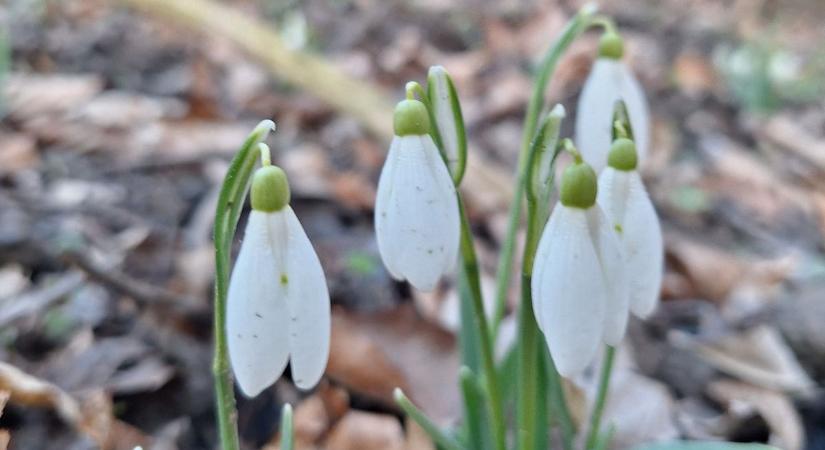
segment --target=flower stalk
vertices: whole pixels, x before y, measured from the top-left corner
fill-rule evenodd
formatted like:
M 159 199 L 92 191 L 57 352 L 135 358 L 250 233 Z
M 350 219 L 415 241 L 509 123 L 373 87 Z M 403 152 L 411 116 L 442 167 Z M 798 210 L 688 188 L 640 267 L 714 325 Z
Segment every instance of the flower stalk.
M 245 198 L 250 188 L 252 172 L 260 152 L 259 145 L 276 126 L 272 121 L 264 120 L 256 126 L 232 161 L 221 189 L 216 210 L 214 236 L 216 266 L 214 308 L 214 348 L 213 373 L 216 396 L 216 404 L 220 442 L 222 450 L 236 450 L 240 448 L 237 428 L 235 402 L 232 377 L 230 369 L 226 331 L 226 302 L 230 269 L 231 246 Z
M 531 290 L 533 265 L 542 229 L 547 218 L 546 212 L 548 199 L 553 187 L 553 170 L 559 147 L 557 145 L 560 125 L 565 110 L 559 105 L 544 120 L 542 126 L 533 142 L 529 153 L 527 171 L 524 181 L 527 194 L 527 227 L 521 275 L 521 300 L 518 319 L 518 374 L 517 397 L 517 421 L 519 425 L 517 440 L 519 450 L 538 450 L 540 441 L 537 434 L 546 424 L 546 417 L 539 413 L 537 402 L 545 400 L 539 394 L 539 384 L 543 380 L 540 365 L 543 350 L 540 346 L 540 335 L 533 309 L 533 303 Z
M 609 383 L 615 358 L 615 347 L 609 345 L 605 347 L 605 353 L 603 358 L 599 384 L 595 403 L 590 418 L 590 426 L 585 446 L 585 450 L 594 450 L 599 442 L 601 423 L 609 389 Z
M 523 196 L 525 187 L 524 180 L 530 148 L 538 127 L 539 115 L 543 107 L 546 88 L 560 58 L 575 39 L 591 26 L 596 10 L 592 3 L 584 6 L 568 24 L 554 44 L 543 57 L 538 67 L 534 80 L 532 93 L 527 107 L 516 172 L 516 184 L 508 215 L 508 219 L 497 270 L 496 281 L 495 308 L 492 323 L 492 333 L 496 336 L 506 308 L 506 300 L 512 274 L 516 234 L 521 217 Z

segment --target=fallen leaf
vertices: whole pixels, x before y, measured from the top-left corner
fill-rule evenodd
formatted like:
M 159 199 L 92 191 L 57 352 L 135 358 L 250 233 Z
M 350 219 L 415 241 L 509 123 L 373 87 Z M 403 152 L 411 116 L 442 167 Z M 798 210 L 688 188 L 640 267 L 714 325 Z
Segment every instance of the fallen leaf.
M 388 405 L 393 405 L 392 390 L 398 386 L 436 422 L 444 425 L 452 423 L 460 414 L 457 376 L 459 364 L 455 337 L 448 332 L 424 320 L 417 314 L 412 306 L 407 304 L 386 312 L 367 314 L 351 314 L 337 309 L 333 315 L 333 333 L 328 374 L 357 392 L 365 393 L 383 401 Z
M 699 355 L 720 370 L 730 375 L 764 388 L 800 393 L 808 392 L 816 385 L 801 367 L 793 353 L 775 328 L 762 324 L 740 334 L 724 337 L 713 343 L 693 342 L 692 346 Z
M 22 133 L 14 133 L 0 132 L 0 174 L 13 174 L 19 171 L 36 167 L 40 161 L 36 146 L 35 140 L 29 135 Z
M 744 263 L 738 258 L 729 253 L 685 236 L 666 232 L 666 245 L 669 261 L 676 271 L 686 275 L 698 297 L 719 302 L 723 301 L 740 281 L 746 271 Z
M 675 413 L 673 397 L 666 385 L 637 373 L 632 367 L 629 355 L 620 347 L 617 353 L 602 422 L 604 426 L 612 425 L 616 430 L 610 445 L 615 448 L 627 448 L 644 443 L 672 440 L 680 436 L 675 424 Z M 594 404 L 598 378 L 594 376 L 590 379 L 585 388 L 589 409 Z
M 29 73 L 11 73 L 4 79 L 3 88 L 3 95 L 6 107 L 10 116 L 21 119 L 47 115 L 53 113 L 64 113 L 81 107 L 102 90 L 103 82 L 99 76 L 79 74 L 75 75 L 63 74 L 44 75 Z
M 352 410 L 341 419 L 330 432 L 330 434 L 323 447 L 328 450 L 404 450 L 405 446 L 403 431 L 397 418 L 389 415 L 383 415 Z
M 800 417 L 792 401 L 784 394 L 770 389 L 732 380 L 718 380 L 708 386 L 709 395 L 726 406 L 729 412 L 745 420 L 754 413 L 758 413 L 766 422 L 771 432 L 769 444 L 785 450 L 802 450 L 804 441 L 804 431 Z
M 696 52 L 689 51 L 681 53 L 677 56 L 673 64 L 673 70 L 674 80 L 677 86 L 688 96 L 695 97 L 713 90 L 718 83 L 716 71 L 712 63 L 703 56 Z

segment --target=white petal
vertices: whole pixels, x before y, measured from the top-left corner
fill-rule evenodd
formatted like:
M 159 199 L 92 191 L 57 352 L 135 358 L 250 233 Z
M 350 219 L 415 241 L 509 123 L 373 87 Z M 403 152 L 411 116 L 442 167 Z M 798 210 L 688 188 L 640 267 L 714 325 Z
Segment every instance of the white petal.
M 625 263 L 619 241 L 615 232 L 599 206 L 595 205 L 587 211 L 588 223 L 590 235 L 596 249 L 600 265 L 603 272 L 607 293 L 603 338 L 606 344 L 615 346 L 620 343 L 625 333 L 629 311 L 629 285 Z
M 432 290 L 440 277 L 454 267 L 458 251 L 460 226 L 455 189 L 448 171 L 434 143 L 428 135 L 396 137 L 392 150 L 394 159 L 388 163 L 393 164 L 391 175 L 386 178 L 391 185 L 377 212 L 376 225 L 381 256 L 389 270 L 400 278 L 406 279 L 419 290 L 425 291 Z M 379 191 L 387 188 L 379 186 Z
M 400 280 L 405 279 L 394 263 L 399 260 L 398 254 L 400 241 L 392 236 L 393 232 L 389 228 L 388 214 L 392 205 L 391 199 L 396 185 L 396 175 L 399 158 L 401 142 L 400 138 L 395 137 L 392 142 L 379 179 L 375 204 L 374 221 L 379 252 L 388 271 L 393 278 Z
M 558 223 L 544 229 L 535 260 L 542 262 L 534 267 L 532 289 L 537 316 L 541 316 L 542 327 L 549 348 L 560 374 L 567 377 L 578 374 L 590 364 L 595 356 L 602 339 L 607 293 L 597 254 L 590 237 L 586 215 L 584 210 L 557 205 L 552 214 Z
M 638 173 L 633 171 L 630 176 L 630 187 L 628 197 L 628 203 L 623 230 L 623 237 L 631 283 L 631 310 L 638 316 L 644 318 L 650 315 L 655 308 L 660 295 L 663 272 L 663 245 L 662 234 L 658 217 Z
M 548 296 L 546 292 L 541 292 L 541 285 L 538 280 L 537 275 L 543 273 L 545 266 L 554 260 L 550 256 L 554 250 L 555 239 L 550 238 L 559 234 L 559 226 L 562 222 L 558 219 L 565 214 L 561 211 L 561 204 L 557 204 L 544 228 L 536 251 L 531 278 L 531 282 L 532 304 L 535 318 L 540 330 L 544 331 L 543 316 L 540 312 L 543 311 L 542 303 L 547 300 Z
M 278 283 L 278 278 L 283 265 L 283 247 L 278 236 L 286 236 L 283 221 L 275 227 L 270 226 L 271 214 L 252 210 L 249 217 L 242 246 L 233 270 L 228 290 L 226 317 L 226 327 L 229 355 L 235 377 L 242 392 L 248 396 L 255 396 L 279 378 L 287 363 L 289 353 L 287 324 L 288 314 L 284 291 Z
M 275 214 L 284 214 L 288 233 L 286 265 L 286 278 L 280 280 L 286 291 L 286 301 L 289 312 L 289 343 L 292 377 L 298 388 L 309 389 L 315 386 L 323 374 L 328 361 L 330 338 L 330 300 L 324 273 L 317 255 L 291 207 L 287 206 L 280 212 Z
M 633 128 L 639 160 L 643 161 L 647 153 L 650 129 L 647 105 L 642 89 L 630 70 L 620 61 L 602 58 L 595 61 L 578 101 L 575 135 L 578 148 L 587 162 L 599 173 L 607 165 L 607 157 L 611 144 L 613 111 L 616 101 L 620 99 L 625 101 Z

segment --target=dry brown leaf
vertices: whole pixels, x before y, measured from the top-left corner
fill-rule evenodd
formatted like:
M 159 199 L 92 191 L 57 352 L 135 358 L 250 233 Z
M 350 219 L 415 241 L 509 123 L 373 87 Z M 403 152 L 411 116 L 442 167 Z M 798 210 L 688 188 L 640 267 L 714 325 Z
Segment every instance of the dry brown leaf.
M 604 426 L 613 425 L 616 431 L 610 444 L 616 448 L 629 448 L 645 443 L 672 440 L 680 436 L 675 424 L 675 414 L 673 397 L 666 385 L 637 373 L 632 366 L 630 355 L 621 347 L 617 353 L 602 422 Z M 587 399 L 588 409 L 594 404 L 598 378 L 594 375 L 583 388 Z
M 369 210 L 373 208 L 376 196 L 375 187 L 372 183 L 363 176 L 355 172 L 345 172 L 334 175 L 332 186 L 336 199 L 344 206 L 358 210 Z
M 816 385 L 800 366 L 795 356 L 776 329 L 766 325 L 755 327 L 740 334 L 725 337 L 714 343 L 693 342 L 693 346 L 698 354 L 718 369 L 740 379 L 765 388 L 798 393 L 805 393 Z
M 76 109 L 85 104 L 102 90 L 103 82 L 98 75 L 70 75 L 66 74 L 42 75 L 27 73 L 14 73 L 7 76 L 3 84 L 3 96 L 10 115 L 16 118 L 27 118 L 46 115 L 53 113 L 64 113 Z
M 8 431 L 4 429 L 0 429 L 0 450 L 6 450 L 8 446 L 10 438 L 10 435 Z M 4 390 L 0 390 L 0 416 L 1 418 L 6 404 L 9 398 L 10 394 L 9 392 Z
M 8 391 L 10 395 L 10 401 L 25 406 L 31 406 L 49 408 L 53 409 L 59 416 L 69 423 L 79 427 L 82 423 L 82 416 L 80 406 L 77 401 L 68 394 L 56 386 L 26 373 L 11 364 L 0 361 L 0 391 Z
M 388 415 L 383 415 L 352 410 L 343 417 L 334 427 L 324 445 L 326 450 L 404 450 L 405 446 L 401 425 L 395 417 Z
M 355 391 L 388 402 L 392 401 L 391 393 L 394 388 L 399 386 L 406 387 L 406 380 L 398 367 L 391 362 L 378 343 L 371 339 L 363 330 L 357 320 L 337 309 L 333 311 L 330 356 L 326 371 L 327 375 Z
M 685 52 L 678 55 L 673 64 L 673 74 L 675 82 L 683 92 L 690 96 L 695 96 L 712 91 L 718 82 L 717 75 L 713 64 L 700 54 L 695 52 Z
M 217 154 L 233 155 L 244 141 L 256 124 L 251 122 L 221 122 L 201 120 L 188 120 L 186 121 L 170 121 L 154 122 L 135 129 L 127 139 L 127 148 L 118 148 L 118 150 L 129 150 L 122 155 L 126 160 L 137 161 L 144 161 L 153 157 L 159 157 L 167 161 L 184 160 L 194 158 L 208 153 Z
M 666 233 L 666 245 L 671 264 L 679 272 L 683 273 L 689 280 L 696 295 L 702 298 L 719 302 L 725 300 L 733 289 L 741 280 L 746 271 L 744 263 L 738 258 L 731 254 L 692 239 L 682 235 Z
M 316 448 L 321 444 L 321 440 L 327 435 L 331 427 L 349 411 L 349 396 L 346 390 L 334 386 L 327 382 L 322 381 L 313 394 L 298 404 L 294 411 L 293 423 L 295 448 L 299 450 L 308 450 Z M 274 450 L 279 449 L 281 436 L 277 434 L 263 450 Z
M 94 389 L 81 393 L 79 401 L 55 385 L 28 374 L 7 363 L 0 362 L 0 392 L 8 392 L 9 400 L 22 406 L 40 407 L 53 409 L 62 419 L 79 431 L 88 436 L 103 450 L 130 450 L 139 445 L 145 445 L 150 441 L 142 432 L 115 419 L 113 415 L 111 396 L 102 389 Z
M 21 170 L 28 169 L 35 167 L 39 164 L 40 160 L 37 150 L 35 141 L 31 136 L 21 133 L 8 133 L 4 132 L 0 134 L 0 174 L 4 174 L 15 173 Z
M 411 305 L 403 305 L 393 310 L 372 314 L 351 314 L 337 309 L 333 315 L 333 333 L 328 375 L 358 392 L 365 393 L 392 405 L 392 390 L 396 387 L 401 387 L 413 401 L 439 424 L 450 424 L 460 413 L 457 379 L 459 363 L 455 339 L 450 333 L 422 319 Z
M 413 420 L 409 416 L 405 416 L 405 450 L 436 450 L 434 444 L 428 434 Z
M 769 120 L 761 127 L 757 127 L 757 131 L 761 131 L 764 136 L 782 148 L 791 152 L 816 165 L 821 171 L 825 171 L 825 142 L 823 142 L 821 137 L 814 136 L 797 123 L 798 121 L 786 114 L 780 114 L 773 117 Z
M 708 392 L 711 397 L 725 405 L 731 415 L 738 416 L 741 421 L 757 413 L 765 420 L 771 432 L 769 444 L 785 450 L 802 450 L 804 442 L 804 431 L 799 414 L 791 401 L 786 395 L 770 389 L 732 380 L 718 380 L 708 386 Z

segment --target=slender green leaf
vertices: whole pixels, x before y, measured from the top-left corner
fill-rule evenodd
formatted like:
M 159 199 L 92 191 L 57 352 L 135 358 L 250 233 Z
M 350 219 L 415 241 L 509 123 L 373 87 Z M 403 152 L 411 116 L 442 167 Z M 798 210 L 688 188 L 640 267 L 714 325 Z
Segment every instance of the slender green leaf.
M 468 368 L 468 367 L 464 366 L 460 369 L 459 374 L 464 403 L 464 420 L 467 431 L 467 440 L 468 448 L 476 450 L 488 450 L 492 449 L 493 443 L 493 437 L 491 431 L 488 414 L 486 412 L 485 402 L 487 401 L 485 393 L 476 375 Z

